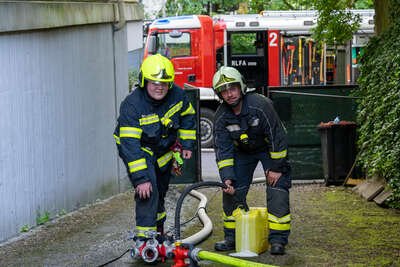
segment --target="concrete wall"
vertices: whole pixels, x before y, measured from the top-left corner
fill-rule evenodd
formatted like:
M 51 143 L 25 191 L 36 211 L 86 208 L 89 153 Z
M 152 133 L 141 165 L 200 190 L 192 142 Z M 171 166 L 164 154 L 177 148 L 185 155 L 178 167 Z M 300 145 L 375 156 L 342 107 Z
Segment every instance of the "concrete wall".
M 0 2 L 0 61 L 3 65 L 0 69 L 0 242 L 17 235 L 23 226 L 36 226 L 36 219 L 46 213 L 53 217 L 60 213 L 71 211 L 96 200 L 105 198 L 125 190 L 129 184 L 126 178 L 126 174 L 118 157 L 112 135 L 118 111 L 118 105 L 128 92 L 128 59 L 127 22 L 134 29 L 141 27 L 143 18 L 143 9 L 140 4 L 132 2 L 119 5 L 115 3 L 100 3 L 32 2 Z M 142 48 L 138 45 L 133 45 L 134 50 Z M 137 38 L 142 38 L 141 30 Z

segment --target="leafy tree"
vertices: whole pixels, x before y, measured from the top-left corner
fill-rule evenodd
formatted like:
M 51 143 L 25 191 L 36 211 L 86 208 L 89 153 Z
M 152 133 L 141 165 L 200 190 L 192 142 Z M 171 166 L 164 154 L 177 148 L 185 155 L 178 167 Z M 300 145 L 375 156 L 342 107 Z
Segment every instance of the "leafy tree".
M 360 16 L 352 13 L 349 9 L 353 7 L 352 1 L 346 0 L 314 0 L 315 7 L 318 11 L 317 26 L 313 30 L 313 38 L 331 45 L 341 45 L 352 39 L 354 33 L 359 27 L 361 20 Z
M 165 13 L 168 16 L 196 14 L 206 14 L 210 15 L 219 14 L 224 14 L 237 11 L 240 3 L 245 3 L 247 5 L 249 13 L 257 14 L 264 10 L 300 10 L 315 9 L 315 2 L 318 2 L 322 5 L 327 4 L 325 5 L 331 6 L 330 2 L 335 2 L 335 1 L 313 0 L 315 1 L 305 0 L 267 0 L 269 1 L 261 0 L 200 0 L 196 1 L 190 0 L 166 0 Z M 346 1 L 338 0 L 340 2 L 347 3 L 347 6 L 355 8 L 373 8 L 373 0 L 359 0 L 355 1 L 347 0 Z M 160 11 L 160 16 L 162 15 Z
M 359 1 L 355 1 L 354 6 L 355 9 L 373 9 L 374 7 L 374 1 L 372 0 L 357 0 Z

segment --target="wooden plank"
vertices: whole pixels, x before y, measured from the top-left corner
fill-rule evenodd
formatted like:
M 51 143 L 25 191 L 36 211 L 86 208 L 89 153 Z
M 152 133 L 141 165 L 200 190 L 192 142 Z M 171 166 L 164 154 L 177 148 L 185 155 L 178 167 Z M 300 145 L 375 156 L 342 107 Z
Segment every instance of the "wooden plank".
M 367 183 L 366 181 L 366 186 L 362 188 L 361 194 L 362 196 L 363 197 L 369 201 L 372 201 L 378 194 L 384 190 L 384 186 L 383 182 L 375 181 L 368 181 Z
M 364 180 L 366 179 L 360 179 L 348 178 L 345 184 L 345 185 L 350 186 L 356 186 L 366 181 Z
M 385 201 L 392 195 L 392 190 L 384 190 L 378 194 L 373 200 L 375 203 L 381 206 L 383 206 L 385 205 Z

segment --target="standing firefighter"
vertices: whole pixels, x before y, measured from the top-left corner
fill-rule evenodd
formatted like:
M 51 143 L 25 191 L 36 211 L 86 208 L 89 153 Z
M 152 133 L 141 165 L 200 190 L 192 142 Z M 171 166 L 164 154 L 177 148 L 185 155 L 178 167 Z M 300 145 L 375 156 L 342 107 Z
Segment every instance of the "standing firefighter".
M 287 157 L 287 144 L 285 130 L 269 98 L 256 93 L 246 93 L 246 88 L 241 75 L 234 67 L 221 67 L 215 74 L 213 78 L 213 88 L 223 102 L 216 111 L 214 136 L 216 159 L 222 181 L 228 186 L 223 193 L 224 229 L 225 240 L 215 243 L 215 249 L 219 251 L 233 250 L 235 246 L 235 219 L 232 215 L 233 211 L 241 205 L 247 206 L 246 198 L 257 163 L 261 161 L 267 180 L 267 202 L 269 226 L 270 231 L 269 240 L 271 247 L 270 253 L 277 255 L 284 254 L 290 230 L 289 188 L 291 187 L 290 168 Z
M 126 166 L 130 180 L 135 189 L 136 213 L 136 237 L 142 239 L 151 238 L 156 232 L 163 234 L 163 225 L 166 219 L 166 213 L 164 205 L 164 201 L 171 177 L 171 169 L 173 161 L 173 153 L 177 146 L 178 139 L 182 147 L 182 158 L 187 159 L 191 158 L 196 139 L 195 124 L 195 110 L 186 97 L 184 91 L 173 84 L 174 78 L 174 69 L 170 59 L 157 54 L 146 58 L 141 65 L 139 77 L 139 83 L 135 89 L 121 104 L 117 127 L 114 133 L 119 153 Z

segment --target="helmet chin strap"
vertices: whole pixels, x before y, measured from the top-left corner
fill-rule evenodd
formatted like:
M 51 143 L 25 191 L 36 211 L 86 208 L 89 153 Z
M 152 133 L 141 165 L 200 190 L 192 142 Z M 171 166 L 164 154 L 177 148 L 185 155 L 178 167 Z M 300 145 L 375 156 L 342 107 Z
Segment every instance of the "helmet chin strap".
M 226 103 L 229 104 L 227 105 L 233 108 L 237 107 L 241 102 L 242 98 L 241 96 L 237 101 L 231 104 Z

